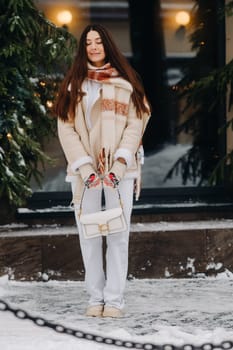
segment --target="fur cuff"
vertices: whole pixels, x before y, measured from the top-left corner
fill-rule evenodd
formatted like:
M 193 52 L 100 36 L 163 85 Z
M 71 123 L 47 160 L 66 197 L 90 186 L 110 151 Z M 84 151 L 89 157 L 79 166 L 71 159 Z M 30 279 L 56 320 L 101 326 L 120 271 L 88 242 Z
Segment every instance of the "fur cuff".
M 130 167 L 132 163 L 132 155 L 130 151 L 128 149 L 124 148 L 118 148 L 115 154 L 114 155 L 114 160 L 117 160 L 117 158 L 124 158 L 127 164 L 127 167 Z
M 88 179 L 91 174 L 95 173 L 95 172 L 91 164 L 90 163 L 82 165 L 79 169 L 80 174 L 84 182 Z
M 83 157 L 77 160 L 73 163 L 71 165 L 71 170 L 75 173 L 82 165 L 90 163 L 91 165 L 93 162 L 93 161 L 91 157 L 89 156 L 85 156 L 87 157 Z

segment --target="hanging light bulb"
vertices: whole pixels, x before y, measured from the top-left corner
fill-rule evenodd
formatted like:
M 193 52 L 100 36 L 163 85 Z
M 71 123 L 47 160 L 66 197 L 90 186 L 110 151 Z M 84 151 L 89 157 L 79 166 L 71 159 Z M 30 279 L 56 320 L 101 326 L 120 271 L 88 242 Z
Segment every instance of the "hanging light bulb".
M 187 26 L 185 25 L 189 24 L 190 20 L 190 14 L 186 11 L 180 11 L 176 13 L 175 19 L 177 24 L 181 26 Z
M 59 12 L 58 11 L 57 18 L 58 22 L 63 25 L 67 25 L 67 24 L 71 23 L 72 19 L 72 13 L 68 10 L 63 10 Z

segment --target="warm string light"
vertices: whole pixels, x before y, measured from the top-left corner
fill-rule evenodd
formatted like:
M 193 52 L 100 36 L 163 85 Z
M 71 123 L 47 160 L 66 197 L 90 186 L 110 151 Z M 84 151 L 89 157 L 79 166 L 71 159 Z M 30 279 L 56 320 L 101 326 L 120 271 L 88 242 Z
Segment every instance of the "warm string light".
M 185 86 L 172 85 L 171 88 L 172 91 L 175 92 L 179 92 L 188 91 L 194 87 L 195 83 L 193 80 L 190 84 L 188 84 Z
M 51 100 L 47 100 L 46 103 L 46 107 L 50 109 L 52 109 L 53 105 L 53 101 Z M 41 81 L 40 80 L 39 85 L 44 88 L 47 86 L 47 82 L 45 81 Z M 41 94 L 38 92 L 34 92 L 34 96 L 40 98 L 41 98 Z M 56 82 L 52 82 L 53 87 L 56 87 L 57 85 L 57 83 Z M 54 95 L 57 96 L 57 94 Z
M 51 100 L 47 100 L 46 103 L 46 107 L 50 109 L 53 107 L 53 101 Z M 47 84 L 45 81 L 40 81 L 39 84 L 41 87 L 45 88 Z M 34 95 L 35 97 L 39 97 L 40 99 L 41 95 L 41 94 L 37 92 L 35 92 Z M 55 87 L 57 85 L 56 82 L 53 82 L 52 86 L 53 85 Z
M 47 100 L 49 101 L 46 101 L 46 105 L 48 108 L 52 108 L 53 106 L 53 102 L 51 100 Z

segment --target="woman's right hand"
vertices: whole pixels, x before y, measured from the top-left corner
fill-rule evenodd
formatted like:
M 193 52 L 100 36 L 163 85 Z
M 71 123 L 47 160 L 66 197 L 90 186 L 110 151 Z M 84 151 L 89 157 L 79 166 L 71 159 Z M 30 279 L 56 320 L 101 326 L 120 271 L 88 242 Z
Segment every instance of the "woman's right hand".
M 94 189 L 101 187 L 101 180 L 97 174 L 93 173 L 84 181 L 85 186 L 89 189 L 93 189 L 96 188 Z
M 88 188 L 97 188 L 101 187 L 101 180 L 97 173 L 95 171 L 92 165 L 93 164 L 88 163 L 81 166 L 80 165 L 79 171 L 85 186 Z

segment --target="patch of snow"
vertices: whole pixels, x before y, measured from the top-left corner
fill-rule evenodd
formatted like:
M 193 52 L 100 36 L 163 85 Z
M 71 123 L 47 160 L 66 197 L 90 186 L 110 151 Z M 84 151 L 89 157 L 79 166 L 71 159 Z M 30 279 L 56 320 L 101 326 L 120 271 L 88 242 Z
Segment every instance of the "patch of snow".
M 46 110 L 45 106 L 41 104 L 39 104 L 39 108 L 41 112 L 45 115 L 47 113 Z
M 131 233 L 134 234 L 141 232 L 162 232 L 183 231 L 192 232 L 192 230 L 221 229 L 233 229 L 233 220 L 229 219 L 220 219 L 218 220 L 204 220 L 171 222 L 163 221 L 159 222 L 131 223 Z M 76 225 L 63 226 L 53 225 L 37 225 L 30 227 L 26 225 L 22 224 L 21 225 L 15 224 L 10 225 L 4 225 L 0 226 L 0 237 L 12 237 L 35 236 L 42 236 L 46 235 L 50 236 L 55 235 L 77 235 L 78 231 Z
M 31 209 L 23 207 L 22 208 L 18 208 L 18 213 L 39 213 L 54 212 L 68 212 L 73 211 L 72 207 L 68 206 L 53 206 L 55 207 L 45 208 Z
M 37 84 L 39 80 L 38 78 L 34 78 L 30 77 L 29 79 L 32 84 Z
M 6 174 L 8 177 L 13 177 L 14 175 L 14 173 L 10 170 L 8 166 L 4 166 Z

